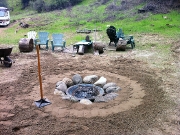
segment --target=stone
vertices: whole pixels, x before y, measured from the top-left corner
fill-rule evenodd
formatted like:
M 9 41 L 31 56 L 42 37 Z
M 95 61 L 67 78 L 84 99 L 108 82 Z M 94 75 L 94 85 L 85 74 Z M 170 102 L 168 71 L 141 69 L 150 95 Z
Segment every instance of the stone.
M 54 90 L 54 95 L 58 95 L 63 96 L 66 94 L 64 92 L 57 89 Z
M 117 84 L 112 82 L 108 83 L 103 86 L 104 91 L 105 90 L 109 87 L 117 86 Z
M 72 78 L 72 80 L 74 84 L 74 85 L 79 84 L 83 83 L 82 82 L 82 78 L 81 75 L 77 74 L 75 74 Z
M 57 90 L 62 91 L 65 93 L 67 89 L 67 85 L 64 83 L 66 82 L 60 81 L 56 83 L 56 88 Z
M 108 102 L 109 101 L 114 99 L 119 95 L 117 93 L 111 92 L 113 93 L 109 93 L 104 96 Z
M 110 86 L 112 87 L 108 87 L 105 91 L 107 93 L 116 92 L 120 90 L 121 90 L 121 88 L 117 86 Z
M 98 76 L 94 75 L 88 75 L 90 76 L 86 76 L 83 78 L 83 82 L 88 84 L 92 84 L 96 82 L 98 80 Z
M 101 42 L 94 42 L 93 45 L 94 50 L 97 51 L 97 49 L 100 54 L 104 52 L 105 45 Z
M 93 103 L 88 99 L 81 99 L 80 102 L 81 104 L 90 105 Z
M 106 98 L 105 100 L 104 96 L 96 96 L 94 100 L 94 102 L 106 102 Z
M 61 99 L 69 100 L 74 102 L 78 102 L 79 101 L 76 97 L 69 95 L 65 95 L 61 97 L 63 98 Z
M 116 98 L 118 95 L 117 93 L 109 93 L 104 96 L 99 96 L 95 97 L 94 103 L 95 102 L 107 102 Z
M 94 84 L 102 88 L 106 83 L 107 79 L 102 76 L 103 77 L 99 77 L 101 78 L 94 83 Z
M 68 86 L 67 87 L 73 86 L 73 82 L 72 79 L 68 78 L 63 78 L 63 80 L 61 81 L 66 82 L 64 83 Z

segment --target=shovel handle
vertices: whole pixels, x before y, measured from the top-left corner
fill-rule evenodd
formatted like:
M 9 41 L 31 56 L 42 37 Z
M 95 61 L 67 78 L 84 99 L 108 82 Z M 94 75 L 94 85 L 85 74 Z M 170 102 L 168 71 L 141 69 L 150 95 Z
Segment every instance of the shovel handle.
M 43 99 L 43 95 L 42 84 L 41 69 L 40 62 L 39 47 L 39 45 L 36 45 L 37 54 L 38 58 L 38 73 L 40 86 L 40 91 L 41 99 Z

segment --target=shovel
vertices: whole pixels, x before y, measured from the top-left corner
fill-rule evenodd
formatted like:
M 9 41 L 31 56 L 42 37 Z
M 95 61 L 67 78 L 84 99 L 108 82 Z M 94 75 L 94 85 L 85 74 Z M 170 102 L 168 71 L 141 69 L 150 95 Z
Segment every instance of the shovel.
M 49 100 L 45 98 L 44 100 L 43 96 L 42 83 L 41 72 L 40 63 L 39 48 L 39 47 L 40 46 L 36 45 L 37 54 L 38 58 L 38 71 L 39 79 L 40 87 L 40 91 L 41 99 L 37 101 L 35 101 L 35 105 L 39 108 L 46 106 L 50 104 L 51 104 Z

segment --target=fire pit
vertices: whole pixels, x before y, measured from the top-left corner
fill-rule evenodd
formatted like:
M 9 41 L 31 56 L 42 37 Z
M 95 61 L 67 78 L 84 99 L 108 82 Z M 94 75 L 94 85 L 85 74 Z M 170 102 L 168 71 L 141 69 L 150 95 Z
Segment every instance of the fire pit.
M 92 100 L 97 96 L 102 96 L 104 94 L 104 90 L 101 88 L 93 84 L 79 84 L 72 86 L 67 89 L 66 94 L 72 96 L 73 96 L 79 100 L 83 99 L 87 99 Z

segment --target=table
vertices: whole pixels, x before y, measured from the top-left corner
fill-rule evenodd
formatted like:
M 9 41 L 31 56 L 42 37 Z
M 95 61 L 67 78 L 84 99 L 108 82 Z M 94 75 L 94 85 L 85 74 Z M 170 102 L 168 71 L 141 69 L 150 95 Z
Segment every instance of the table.
M 83 53 L 87 52 L 88 49 L 92 48 L 92 42 L 88 42 L 84 40 L 79 42 L 78 42 L 73 45 L 73 51 L 79 54 L 85 54 Z

